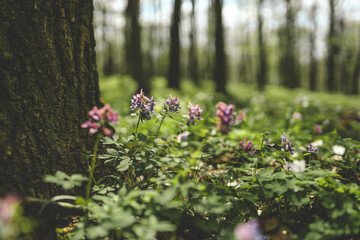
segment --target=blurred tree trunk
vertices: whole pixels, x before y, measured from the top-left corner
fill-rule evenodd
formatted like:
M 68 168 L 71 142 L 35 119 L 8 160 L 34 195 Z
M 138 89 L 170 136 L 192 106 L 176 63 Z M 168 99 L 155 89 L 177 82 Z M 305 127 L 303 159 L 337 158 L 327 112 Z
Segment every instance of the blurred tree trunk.
M 352 78 L 351 94 L 355 94 L 353 95 L 359 94 L 359 90 L 360 72 L 360 45 L 359 43 L 358 49 L 356 60 L 354 67 Z M 360 34 L 359 36 L 360 39 Z M 360 42 L 358 39 L 359 42 L 360 44 Z M 358 32 L 360 33 L 360 31 Z
M 141 28 L 139 22 L 140 0 L 128 0 L 127 5 L 125 12 L 126 17 L 125 34 L 125 43 L 127 68 L 130 74 L 138 84 L 139 91 L 141 88 L 146 92 L 150 93 L 150 83 L 145 78 L 142 59 L 141 38 Z
M 77 172 L 87 173 L 86 160 L 83 153 L 86 149 L 86 144 L 92 144 L 87 132 L 79 126 L 86 120 L 88 111 L 94 105 L 99 103 L 99 90 L 94 47 L 95 45 L 93 26 L 93 10 L 92 1 L 59 0 L 15 1 L 1 1 L 0 8 L 0 117 L 0 157 L 1 161 L 0 176 L 0 196 L 13 189 L 24 195 L 48 198 L 52 195 L 59 193 L 58 189 L 43 183 L 42 178 L 45 174 L 54 174 L 57 169 L 70 174 Z
M 290 0 L 285 0 L 286 6 L 286 13 L 285 26 L 281 27 L 279 32 L 280 44 L 279 48 L 280 52 L 280 61 L 279 65 L 280 69 L 280 77 L 282 85 L 289 88 L 295 88 L 300 87 L 300 73 L 298 69 L 298 62 L 296 50 L 297 48 L 296 29 L 295 20 L 296 14 L 296 10 L 293 6 L 294 1 Z
M 311 8 L 310 17 L 312 25 L 312 29 L 310 30 L 309 39 L 310 53 L 309 72 L 309 89 L 313 91 L 317 90 L 316 89 L 317 75 L 317 61 L 315 57 L 316 34 L 317 28 L 316 16 L 317 10 L 317 5 L 315 2 Z
M 327 45 L 328 49 L 327 70 L 327 87 L 329 91 L 335 91 L 336 89 L 336 80 L 335 76 L 336 70 L 336 57 L 339 51 L 339 48 L 335 41 L 335 39 L 337 35 L 336 31 L 336 27 L 335 4 L 338 2 L 335 0 L 329 0 L 330 15 L 329 16 L 329 30 L 328 37 L 327 41 L 328 41 Z
M 267 82 L 267 61 L 266 48 L 264 43 L 263 34 L 263 23 L 262 10 L 263 0 L 258 0 L 257 12 L 258 22 L 258 48 L 259 62 L 257 76 L 257 83 L 259 91 L 263 91 L 265 86 Z
M 109 41 L 107 40 L 106 35 L 106 31 L 108 30 L 107 21 L 107 6 L 106 2 L 102 2 L 101 7 L 102 23 L 101 21 L 102 38 L 102 42 L 104 49 L 103 48 L 103 53 L 104 59 L 102 67 L 103 74 L 106 76 L 109 76 L 115 73 L 114 67 L 113 56 L 111 45 Z
M 225 54 L 224 37 L 224 33 L 222 19 L 222 12 L 223 0 L 215 0 L 214 5 L 215 3 L 215 22 L 216 20 L 215 27 L 215 59 L 214 74 L 214 78 L 216 86 L 216 91 L 219 92 L 226 93 L 226 81 L 227 83 L 226 74 L 226 59 Z
M 191 29 L 190 30 L 190 37 L 189 35 L 190 40 L 189 59 L 189 69 L 190 77 L 195 84 L 199 85 L 198 61 L 197 48 L 196 28 L 195 7 L 195 0 L 191 0 L 192 5 L 192 9 L 191 13 L 190 22 Z
M 180 23 L 181 7 L 181 0 L 175 0 L 173 12 L 172 17 L 170 33 L 170 55 L 169 60 L 170 62 L 168 76 L 168 86 L 172 88 L 179 89 L 180 81 L 180 48 L 179 27 Z

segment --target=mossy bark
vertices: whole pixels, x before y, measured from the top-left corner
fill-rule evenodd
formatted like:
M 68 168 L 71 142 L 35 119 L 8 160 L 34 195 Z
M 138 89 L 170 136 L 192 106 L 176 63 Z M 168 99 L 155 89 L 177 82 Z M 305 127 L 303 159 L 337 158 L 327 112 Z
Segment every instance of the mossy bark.
M 0 197 L 10 190 L 14 190 L 25 196 L 48 197 L 58 192 L 52 185 L 42 183 L 43 174 L 53 174 L 57 169 L 69 174 L 82 172 L 86 174 L 86 162 L 84 154 L 89 137 L 86 131 L 80 128 L 80 124 L 85 121 L 88 110 L 94 105 L 99 103 L 99 90 L 94 48 L 95 44 L 92 22 L 93 18 L 93 8 L 92 1 L 86 0 L 5 0 L 0 2 L 0 125 Z

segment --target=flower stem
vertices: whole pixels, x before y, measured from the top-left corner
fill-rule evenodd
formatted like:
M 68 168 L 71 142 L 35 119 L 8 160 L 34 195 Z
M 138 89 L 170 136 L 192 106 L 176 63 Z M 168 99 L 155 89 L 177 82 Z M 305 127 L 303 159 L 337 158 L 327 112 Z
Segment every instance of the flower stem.
M 259 151 L 259 155 L 257 159 L 255 167 L 253 173 L 253 175 L 256 174 L 257 169 L 259 161 L 261 157 L 262 150 L 265 136 L 265 132 L 262 138 L 262 141 L 261 146 Z
M 137 134 L 140 121 L 140 114 L 139 116 L 136 127 L 135 132 Z
M 97 157 L 98 146 L 99 144 L 100 135 L 99 132 L 96 136 L 96 140 L 94 146 L 93 154 L 91 162 L 91 166 L 90 171 L 88 183 L 86 191 L 86 200 L 89 200 L 90 196 L 91 185 L 93 177 L 94 169 L 95 169 L 95 165 Z
M 167 108 L 163 116 L 158 129 L 156 136 L 157 138 L 159 135 L 160 129 L 165 118 L 167 113 Z

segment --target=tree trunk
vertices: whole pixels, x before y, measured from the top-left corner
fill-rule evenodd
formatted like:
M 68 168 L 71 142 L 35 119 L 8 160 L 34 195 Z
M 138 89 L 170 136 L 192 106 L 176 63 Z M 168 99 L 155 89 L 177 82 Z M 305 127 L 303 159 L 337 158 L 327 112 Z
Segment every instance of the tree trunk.
M 261 11 L 263 3 L 263 0 L 258 0 L 258 8 L 257 6 L 258 14 L 258 40 L 259 62 L 257 78 L 257 83 L 259 91 L 263 91 L 265 87 L 267 80 L 267 61 L 266 50 L 263 37 L 263 19 Z
M 351 94 L 357 95 L 358 93 L 359 95 L 359 90 L 360 72 L 360 45 L 359 43 L 359 48 L 357 53 L 356 62 L 354 66 L 352 78 Z M 359 32 L 360 34 L 360 31 Z
M 195 8 L 195 0 L 191 0 L 192 6 L 192 10 L 190 20 L 191 29 L 189 39 L 190 37 L 190 43 L 189 62 L 189 72 L 190 77 L 195 84 L 199 86 L 199 81 L 198 62 L 197 52 L 196 29 Z
M 309 75 L 309 89 L 313 91 L 317 90 L 316 89 L 317 75 L 317 61 L 315 58 L 315 49 L 316 35 L 317 27 L 316 18 L 317 6 L 315 2 L 311 9 L 310 15 L 310 19 L 312 19 L 312 28 L 310 31 L 309 40 L 310 52 L 310 56 Z
M 281 27 L 279 32 L 280 44 L 280 76 L 282 85 L 289 88 L 295 88 L 300 87 L 300 73 L 298 70 L 298 61 L 296 51 L 296 47 L 295 24 L 295 18 L 296 14 L 295 10 L 293 6 L 293 1 L 289 0 L 285 0 L 286 6 L 286 19 L 285 26 Z
M 172 18 L 170 33 L 170 60 L 169 58 L 170 63 L 169 67 L 168 78 L 169 87 L 177 89 L 179 89 L 180 85 L 180 50 L 179 27 L 180 23 L 181 7 L 181 0 L 175 0 L 174 8 Z
M 140 0 L 128 0 L 126 10 L 126 23 L 125 30 L 126 52 L 126 60 L 128 64 L 128 70 L 130 74 L 138 84 L 139 91 L 142 88 L 145 92 L 150 93 L 150 86 L 149 82 L 145 78 L 142 59 L 141 38 L 141 28 L 139 22 L 139 18 Z
M 227 83 L 226 74 L 226 59 L 225 54 L 224 37 L 224 33 L 222 21 L 222 10 L 223 0 L 215 0 L 215 16 L 216 20 L 215 27 L 215 61 L 214 78 L 216 86 L 216 90 L 217 92 L 226 93 L 226 81 Z
M 336 38 L 335 21 L 336 21 L 335 16 L 335 0 L 329 0 L 330 14 L 329 24 L 328 43 L 328 49 L 327 70 L 327 87 L 329 91 L 335 91 L 336 89 L 335 85 L 336 61 L 335 61 L 338 50 L 338 48 L 334 42 L 335 36 Z
M 69 174 L 82 172 L 86 175 L 87 167 L 84 152 L 89 141 L 88 133 L 79 126 L 86 120 L 88 111 L 91 107 L 99 102 L 99 90 L 94 48 L 95 44 L 92 22 L 93 18 L 93 10 L 92 1 L 33 0 L 23 1 L 7 0 L 0 3 L 0 128 L 0 157 L 1 161 L 0 174 L 0 195 L 4 195 L 8 191 L 13 189 L 24 195 L 40 197 L 48 197 L 59 192 L 53 187 L 43 183 L 42 178 L 45 174 L 54 174 L 57 169 Z

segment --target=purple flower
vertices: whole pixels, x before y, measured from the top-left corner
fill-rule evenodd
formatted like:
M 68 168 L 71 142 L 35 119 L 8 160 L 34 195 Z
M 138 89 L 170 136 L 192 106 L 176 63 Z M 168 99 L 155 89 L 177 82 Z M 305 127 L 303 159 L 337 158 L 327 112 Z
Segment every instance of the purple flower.
M 154 108 L 157 104 L 152 96 L 150 100 L 148 97 L 144 96 L 143 89 L 141 89 L 140 93 L 133 95 L 133 97 L 131 100 L 131 105 L 130 109 L 133 110 L 139 109 L 138 110 L 137 114 L 140 115 L 140 118 L 149 120 L 152 118 L 151 114 L 156 114 L 155 110 L 154 112 Z
M 228 105 L 223 102 L 218 102 L 216 105 L 217 110 L 216 115 L 219 119 L 220 121 L 217 122 L 217 125 L 219 130 L 222 134 L 226 134 L 231 131 L 230 126 L 230 125 L 234 125 L 238 123 L 235 121 L 233 121 L 235 113 L 232 111 L 235 109 L 234 105 L 230 104 Z
M 294 163 L 288 163 L 285 158 L 283 158 L 284 164 L 285 162 L 284 166 L 283 166 L 286 171 L 294 169 L 292 168 L 293 164 Z
M 187 139 L 187 138 L 190 134 L 190 132 L 186 131 L 182 133 L 177 136 L 177 140 L 179 144 L 183 139 Z
M 134 110 L 138 108 L 140 109 L 143 108 L 144 104 L 143 99 L 143 88 L 142 90 L 141 88 L 140 93 L 133 95 L 133 98 L 131 100 L 131 110 Z
M 165 103 L 164 106 L 169 112 L 174 112 L 179 113 L 179 109 L 181 109 L 180 105 L 179 107 L 180 102 L 178 100 L 177 102 L 178 98 L 178 97 L 173 98 L 173 97 L 170 93 L 170 100 L 169 97 L 167 98 Z
M 95 106 L 90 110 L 88 114 L 91 117 L 85 123 L 81 124 L 82 129 L 83 128 L 89 128 L 89 133 L 92 134 L 97 133 L 100 129 L 104 134 L 108 136 L 112 136 L 115 132 L 104 126 L 108 123 L 112 123 L 117 124 L 118 122 L 119 117 L 117 112 L 114 112 L 111 108 L 109 104 L 106 104 L 105 106 L 99 109 Z
M 293 153 L 294 148 L 292 147 L 291 142 L 288 135 L 287 137 L 284 132 L 281 136 L 282 141 L 281 145 L 284 147 L 280 148 L 282 149 L 280 150 L 284 152 L 289 151 L 292 155 Z
M 322 134 L 323 131 L 322 130 L 321 126 L 317 124 L 315 126 L 315 130 L 317 134 Z
M 240 147 L 246 152 L 250 152 L 248 153 L 253 154 L 257 151 L 251 147 L 253 147 L 253 145 L 252 141 L 248 141 L 246 145 L 245 146 L 246 137 L 242 140 L 243 141 L 239 143 L 239 147 Z
M 199 105 L 193 106 L 190 101 L 187 107 L 188 107 L 188 115 L 187 117 L 189 121 L 191 124 L 195 124 L 195 119 L 202 120 L 202 117 L 201 119 L 200 115 L 203 110 L 200 109 Z
M 305 147 L 308 147 L 308 152 L 311 153 L 318 152 L 319 150 L 319 149 L 312 146 L 312 144 L 310 144 Z
M 258 222 L 259 221 L 251 220 L 246 223 L 237 225 L 237 226 L 234 231 L 235 238 L 238 240 L 265 240 L 264 236 L 263 235 L 260 230 L 260 226 Z

